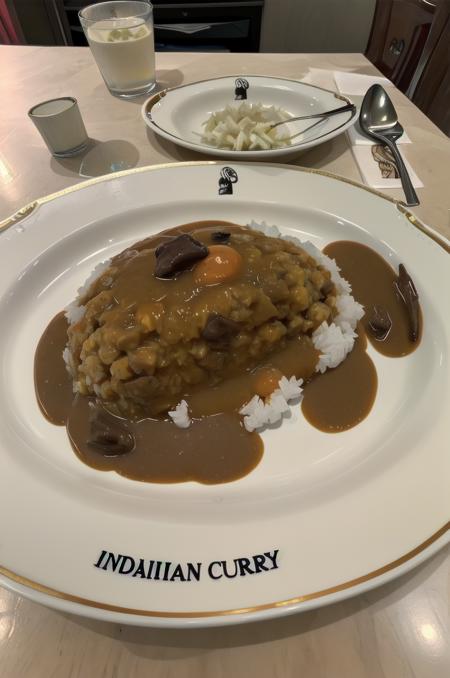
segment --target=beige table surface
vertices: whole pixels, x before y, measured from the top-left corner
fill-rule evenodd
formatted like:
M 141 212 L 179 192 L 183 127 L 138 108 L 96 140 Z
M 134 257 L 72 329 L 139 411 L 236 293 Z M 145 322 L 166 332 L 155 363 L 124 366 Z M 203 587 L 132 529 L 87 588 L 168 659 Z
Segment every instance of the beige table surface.
M 367 594 L 324 608 L 278 620 L 222 629 L 179 631 L 164 631 L 117 626 L 54 612 L 0 588 L 0 678 L 172 678 L 272 677 L 327 678 L 446 678 L 450 676 L 450 623 L 449 619 L 450 547 L 408 575 Z M 140 118 L 140 101 L 126 102 L 113 98 L 107 92 L 87 48 L 1 47 L 0 57 L 0 220 L 34 199 L 78 182 L 83 178 L 129 167 L 172 161 L 204 159 L 200 155 L 180 149 L 148 132 Z M 302 79 L 310 68 L 375 73 L 375 69 L 362 55 L 354 54 L 227 54 L 213 55 L 170 53 L 157 55 L 157 75 L 160 86 L 171 86 L 199 79 L 228 74 L 267 74 Z M 415 210 L 421 219 L 442 233 L 450 236 L 450 141 L 397 90 L 391 96 L 413 143 L 404 150 L 426 186 L 417 192 L 423 204 Z M 76 96 L 89 134 L 96 142 L 85 156 L 61 161 L 53 159 L 25 113 L 32 105 L 46 99 L 67 95 Z M 296 164 L 324 169 L 361 182 L 361 179 L 344 135 L 302 155 Z M 312 70 L 309 81 L 333 89 L 330 74 Z M 402 191 L 390 191 L 393 196 L 402 198 Z

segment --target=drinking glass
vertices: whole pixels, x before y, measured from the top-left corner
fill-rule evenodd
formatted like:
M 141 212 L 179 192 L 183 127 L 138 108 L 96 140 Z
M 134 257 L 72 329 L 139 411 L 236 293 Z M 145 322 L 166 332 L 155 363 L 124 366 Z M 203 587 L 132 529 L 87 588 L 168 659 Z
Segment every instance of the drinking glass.
M 130 98 L 146 94 L 153 90 L 156 84 L 153 20 L 153 6 L 148 0 L 114 0 L 108 2 L 93 4 L 80 10 L 79 19 L 100 72 L 111 94 L 124 98 Z

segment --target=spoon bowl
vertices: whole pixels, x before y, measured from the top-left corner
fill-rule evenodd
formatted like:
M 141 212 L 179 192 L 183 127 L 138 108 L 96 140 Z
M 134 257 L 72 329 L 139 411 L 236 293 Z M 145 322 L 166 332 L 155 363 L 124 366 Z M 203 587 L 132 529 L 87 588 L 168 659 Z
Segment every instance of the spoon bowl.
M 391 100 L 382 86 L 375 84 L 367 91 L 362 104 L 360 114 L 360 125 L 372 131 L 389 129 L 395 126 L 398 121 L 398 117 Z

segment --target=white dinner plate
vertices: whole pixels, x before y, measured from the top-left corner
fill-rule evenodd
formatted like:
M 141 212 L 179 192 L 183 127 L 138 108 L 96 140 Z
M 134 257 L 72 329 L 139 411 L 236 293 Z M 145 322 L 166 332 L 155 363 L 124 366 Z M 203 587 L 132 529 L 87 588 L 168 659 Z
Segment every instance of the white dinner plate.
M 85 182 L 28 206 L 0 237 L 0 463 L 0 584 L 60 610 L 117 622 L 155 626 L 216 625 L 271 617 L 323 605 L 369 589 L 411 568 L 448 542 L 450 492 L 449 415 L 449 371 L 450 321 L 444 292 L 450 288 L 447 245 L 394 202 L 355 184 L 318 172 L 271 164 L 233 164 L 234 176 L 219 162 L 159 166 L 132 170 Z M 279 225 L 282 232 L 313 241 L 319 247 L 340 238 L 368 244 L 394 265 L 404 261 L 419 290 L 424 320 L 423 338 L 417 350 L 403 359 L 389 359 L 369 349 L 378 373 L 379 385 L 375 404 L 368 417 L 357 427 L 339 434 L 325 434 L 307 424 L 297 405 L 281 427 L 263 432 L 265 451 L 261 462 L 247 477 L 222 485 L 142 483 L 85 466 L 73 453 L 64 428 L 51 425 L 39 412 L 33 385 L 33 359 L 37 342 L 50 319 L 70 301 L 96 264 L 152 233 L 178 224 L 206 219 L 223 219 L 244 224 L 253 219 Z M 147 572 L 150 560 L 160 561 L 170 574 L 179 563 L 186 579 L 156 580 L 133 575 L 142 558 Z M 244 570 L 234 578 L 223 577 L 223 560 L 233 573 L 235 559 L 252 558 L 260 554 L 266 566 L 259 574 Z M 218 194 L 219 178 L 236 176 L 229 194 Z
M 284 148 L 264 151 L 230 151 L 218 149 L 201 142 L 202 124 L 212 112 L 224 109 L 228 105 L 238 106 L 243 101 L 235 96 L 244 96 L 247 103 L 261 103 L 266 106 L 276 106 L 282 108 L 292 117 L 320 113 L 352 103 L 346 96 L 316 86 L 289 79 L 252 75 L 241 76 L 230 76 L 197 82 L 164 90 L 150 97 L 142 106 L 142 115 L 145 122 L 152 131 L 164 138 L 180 146 L 217 157 L 239 160 L 272 160 L 291 156 L 329 140 L 342 133 L 356 121 L 357 111 L 337 114 L 322 121 L 312 120 L 288 123 L 282 127 L 291 135 L 306 130 L 303 134 L 292 141 L 292 145 Z M 239 87 L 239 83 L 246 83 L 245 87 Z

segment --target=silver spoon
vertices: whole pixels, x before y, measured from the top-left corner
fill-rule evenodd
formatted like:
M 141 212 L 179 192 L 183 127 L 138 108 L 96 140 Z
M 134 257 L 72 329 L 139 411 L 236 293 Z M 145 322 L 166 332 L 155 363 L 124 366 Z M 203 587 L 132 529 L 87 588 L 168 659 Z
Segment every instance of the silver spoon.
M 279 121 L 271 125 L 269 129 L 270 130 L 278 126 L 283 124 L 292 122 L 305 120 L 319 118 L 326 118 L 331 116 L 349 111 L 351 111 L 353 115 L 357 108 L 352 104 L 348 104 L 335 109 L 333 109 L 320 113 L 311 114 L 297 117 L 292 117 L 285 120 Z
M 408 206 L 415 206 L 420 204 L 407 170 L 395 142 L 403 133 L 403 127 L 398 121 L 397 114 L 391 100 L 382 86 L 376 84 L 371 86 L 364 97 L 361 107 L 359 119 L 361 130 L 368 136 L 386 145 L 391 151 L 397 166 Z

